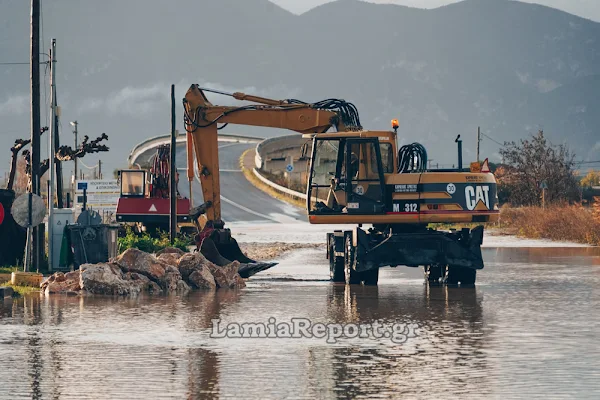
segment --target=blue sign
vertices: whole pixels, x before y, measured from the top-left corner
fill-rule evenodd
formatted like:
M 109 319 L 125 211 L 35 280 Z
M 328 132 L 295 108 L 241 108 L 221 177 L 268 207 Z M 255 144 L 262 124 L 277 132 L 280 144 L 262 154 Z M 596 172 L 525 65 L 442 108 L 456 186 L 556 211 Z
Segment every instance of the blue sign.
M 286 167 L 286 171 L 288 172 L 292 172 L 294 169 L 294 168 L 292 164 L 288 164 Z
M 83 189 L 87 190 L 88 187 L 88 183 L 86 182 L 78 182 L 78 190 L 85 190 Z

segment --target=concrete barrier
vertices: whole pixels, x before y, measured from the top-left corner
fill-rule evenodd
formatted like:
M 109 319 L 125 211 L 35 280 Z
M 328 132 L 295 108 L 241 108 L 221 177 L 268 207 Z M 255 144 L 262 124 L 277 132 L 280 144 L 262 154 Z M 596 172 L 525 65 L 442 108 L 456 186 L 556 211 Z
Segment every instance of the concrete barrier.
M 286 194 L 297 199 L 306 200 L 308 196 L 304 193 L 297 192 L 279 185 L 273 182 L 261 175 L 259 171 L 255 167 L 253 170 L 254 175 L 262 182 L 267 185 L 279 192 Z
M 296 161 L 301 155 L 301 149 L 304 144 L 311 141 L 310 140 L 303 138 L 301 134 L 294 134 L 266 139 L 257 144 L 256 150 L 255 163 L 257 169 L 264 170 L 268 161 L 275 158 L 280 158 L 286 155 L 292 155 Z

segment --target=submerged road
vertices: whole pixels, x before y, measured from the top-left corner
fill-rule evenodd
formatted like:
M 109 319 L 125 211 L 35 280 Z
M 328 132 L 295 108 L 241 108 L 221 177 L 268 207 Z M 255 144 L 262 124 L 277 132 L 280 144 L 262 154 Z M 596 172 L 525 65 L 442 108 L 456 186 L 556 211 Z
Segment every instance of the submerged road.
M 257 145 L 250 143 L 233 143 L 221 142 L 219 146 L 219 155 L 221 190 L 222 218 L 227 223 L 299 223 L 306 222 L 306 217 L 302 210 L 283 201 L 273 198 L 249 183 L 241 170 L 239 160 L 242 153 Z M 179 192 L 182 196 L 189 197 L 189 187 L 186 176 L 186 149 L 184 143 L 177 145 L 176 161 L 180 174 Z M 194 206 L 202 204 L 203 200 L 202 190 L 196 174 L 196 178 L 192 186 Z

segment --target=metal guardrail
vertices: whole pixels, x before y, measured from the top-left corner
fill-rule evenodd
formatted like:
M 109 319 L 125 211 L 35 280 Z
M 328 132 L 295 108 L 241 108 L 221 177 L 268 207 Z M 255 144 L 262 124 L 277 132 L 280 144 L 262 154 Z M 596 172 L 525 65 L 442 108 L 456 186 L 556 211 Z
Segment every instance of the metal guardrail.
M 170 143 L 171 139 L 171 134 L 167 135 L 159 136 L 147 139 L 135 146 L 130 153 L 128 157 L 129 165 L 134 165 L 141 154 L 160 145 Z M 259 143 L 265 140 L 262 138 L 229 134 L 218 134 L 219 141 L 226 142 L 253 143 Z M 180 133 L 176 140 L 178 143 L 186 141 L 186 133 L 182 134 Z

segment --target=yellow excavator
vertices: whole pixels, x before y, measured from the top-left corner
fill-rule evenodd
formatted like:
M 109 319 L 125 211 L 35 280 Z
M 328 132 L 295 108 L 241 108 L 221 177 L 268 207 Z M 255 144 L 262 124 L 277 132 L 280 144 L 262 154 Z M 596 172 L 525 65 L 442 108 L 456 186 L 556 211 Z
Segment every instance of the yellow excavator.
M 308 177 L 306 206 L 309 223 L 335 225 L 357 224 L 353 230 L 335 230 L 327 234 L 327 253 L 332 281 L 353 284 L 377 285 L 380 267 L 391 266 L 424 267 L 425 279 L 428 284 L 475 285 L 476 271 L 484 267 L 481 251 L 484 225 L 458 230 L 442 231 L 429 228 L 430 223 L 481 223 L 498 221 L 499 213 L 495 176 L 488 170 L 487 161 L 463 170 L 460 150 L 458 169 L 427 169 L 427 152 L 421 144 L 415 143 L 398 147 L 397 140 L 398 120 L 392 120 L 392 131 L 369 131 L 363 129 L 356 106 L 343 100 L 329 99 L 312 104 L 294 99 L 277 100 L 237 93 L 230 93 L 202 88 L 194 84 L 188 90 L 183 100 L 185 125 L 188 141 L 188 178 L 194 179 L 192 147 L 196 157 L 204 202 L 192 212 L 194 220 L 204 214 L 206 223 L 198 226 L 197 247 L 208 259 L 222 266 L 233 260 L 251 264 L 255 262 L 243 255 L 221 216 L 218 143 L 218 130 L 229 124 L 287 129 L 301 134 L 312 143 Z M 205 95 L 209 92 L 226 95 L 251 104 L 237 107 L 212 105 Z

